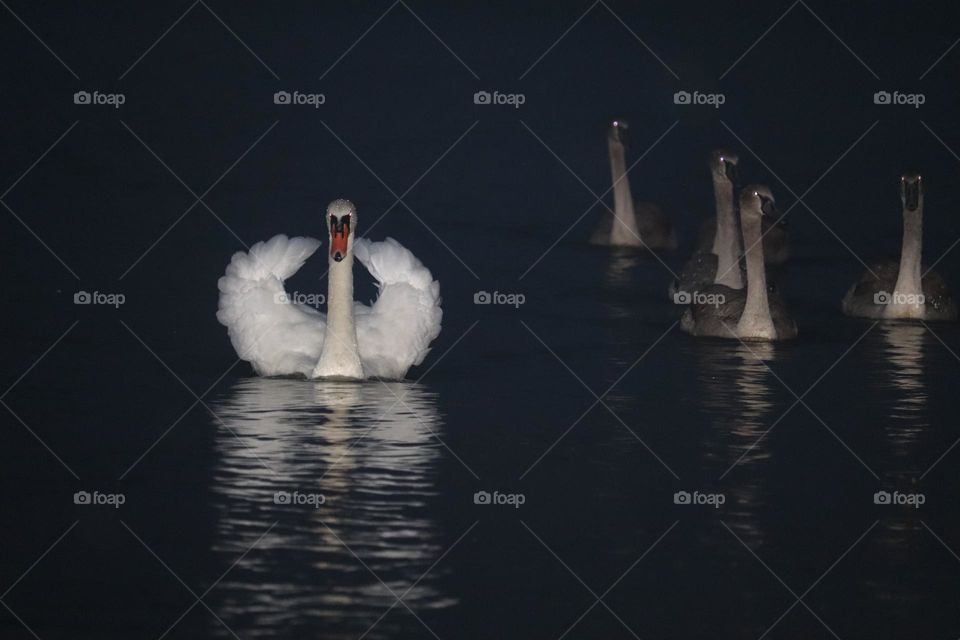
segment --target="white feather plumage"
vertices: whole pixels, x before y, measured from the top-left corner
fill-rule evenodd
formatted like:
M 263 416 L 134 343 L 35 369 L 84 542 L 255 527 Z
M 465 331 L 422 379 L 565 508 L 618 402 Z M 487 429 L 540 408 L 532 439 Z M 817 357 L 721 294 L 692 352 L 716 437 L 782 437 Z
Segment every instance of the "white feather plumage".
M 320 241 L 310 238 L 279 235 L 267 241 L 258 243 L 249 251 L 236 253 L 218 283 L 220 294 L 218 320 L 227 327 L 231 341 L 239 357 L 250 362 L 258 374 L 263 376 L 296 375 L 311 376 L 322 352 L 326 328 L 326 316 L 309 306 L 287 302 L 283 282 L 295 273 L 320 246 Z M 359 353 L 365 378 L 403 379 L 410 367 L 421 363 L 429 351 L 429 345 L 440 333 L 442 314 L 438 284 L 427 268 L 407 249 L 391 238 L 379 243 L 357 238 L 353 245 L 355 255 L 376 280 L 380 294 L 370 307 L 356 302 L 354 310 Z

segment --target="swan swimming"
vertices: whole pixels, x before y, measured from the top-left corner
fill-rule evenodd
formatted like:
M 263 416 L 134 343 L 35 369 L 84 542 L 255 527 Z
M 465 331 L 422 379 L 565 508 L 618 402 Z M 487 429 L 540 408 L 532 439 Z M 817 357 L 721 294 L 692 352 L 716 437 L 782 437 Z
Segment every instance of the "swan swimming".
M 742 253 L 741 237 L 734 198 L 734 194 L 738 184 L 737 174 L 738 156 L 733 152 L 719 148 L 710 155 L 710 166 L 715 198 L 716 217 L 706 223 L 711 225 L 710 245 L 700 246 L 683 267 L 677 279 L 671 283 L 668 292 L 675 303 L 683 303 L 683 299 L 677 294 L 684 294 L 688 297 L 712 284 L 718 284 L 734 289 L 743 289 L 745 279 L 739 259 Z
M 279 235 L 254 245 L 249 252 L 236 252 L 218 284 L 220 295 L 217 319 L 227 327 L 231 342 L 239 357 L 251 363 L 259 376 L 298 375 L 314 378 L 357 380 L 367 378 L 402 379 L 410 367 L 421 363 L 429 351 L 429 344 L 440 334 L 442 313 L 438 285 L 427 268 L 408 250 L 390 237 L 379 243 L 356 237 L 357 209 L 349 200 L 334 200 L 327 208 L 329 242 L 327 315 L 289 298 L 283 285 L 322 244 L 314 238 Z M 353 272 L 354 254 L 378 283 L 379 295 L 371 307 L 353 301 Z
M 776 220 L 764 218 L 762 222 L 762 231 L 764 251 L 764 260 L 767 265 L 781 265 L 787 262 L 791 254 L 787 221 L 782 217 Z M 720 217 L 720 201 L 717 205 L 718 215 L 707 219 L 702 223 L 698 232 L 696 251 L 700 253 L 716 252 L 718 242 L 717 229 L 717 221 Z M 713 171 L 715 186 L 718 176 L 716 165 L 716 156 L 720 154 L 727 167 L 728 177 L 735 189 L 739 187 L 737 167 L 739 160 L 736 154 L 729 150 L 717 149 L 714 154 L 711 164 Z M 730 206 L 734 208 L 732 194 L 730 200 Z
M 600 226 L 591 238 L 592 244 L 615 246 L 634 247 L 650 249 L 675 249 L 677 245 L 676 237 L 672 225 L 658 205 L 649 202 L 633 201 L 626 167 L 625 144 L 625 134 L 629 127 L 628 123 L 622 120 L 613 120 L 608 131 L 607 141 L 613 183 L 614 209 L 612 216 L 605 216 Z
M 751 185 L 742 190 L 740 196 L 741 226 L 746 255 L 747 282 L 746 289 L 736 289 L 716 284 L 700 292 L 683 314 L 680 325 L 683 330 L 696 336 L 710 336 L 745 340 L 768 341 L 791 339 L 797 336 L 797 328 L 776 291 L 768 291 L 763 255 L 762 230 L 762 217 L 776 215 L 774 198 L 769 188 L 763 185 Z
M 888 260 L 874 264 L 847 292 L 842 302 L 843 311 L 847 316 L 881 319 L 952 321 L 957 319 L 957 307 L 946 283 L 939 274 L 922 268 L 922 235 L 924 192 L 922 177 L 914 173 L 908 173 L 901 176 L 900 187 L 903 217 L 903 234 L 900 260 Z

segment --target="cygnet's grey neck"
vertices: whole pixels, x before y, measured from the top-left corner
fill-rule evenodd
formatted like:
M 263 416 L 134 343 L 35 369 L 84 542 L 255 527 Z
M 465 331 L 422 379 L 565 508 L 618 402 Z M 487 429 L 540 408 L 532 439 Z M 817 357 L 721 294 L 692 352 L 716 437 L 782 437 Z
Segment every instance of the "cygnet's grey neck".
M 887 315 L 903 318 L 924 318 L 924 306 L 921 269 L 922 259 L 923 215 L 923 194 L 918 197 L 917 208 L 911 212 L 904 203 L 903 212 L 903 233 L 901 255 L 898 275 L 892 298 L 887 309 Z
M 714 242 L 712 251 L 718 258 L 714 283 L 722 285 L 735 289 L 743 289 L 743 284 L 739 261 L 741 250 L 740 230 L 738 228 L 736 212 L 734 201 L 734 185 L 727 177 L 718 175 L 714 171 L 713 181 L 716 211 L 716 224 Z
M 608 137 L 608 145 L 613 186 L 614 206 L 614 218 L 611 230 L 611 243 L 625 245 L 640 243 L 640 235 L 637 226 L 633 200 L 627 173 L 624 145 L 620 142 Z
M 753 203 L 749 204 L 756 211 L 744 212 L 741 218 L 741 225 L 743 229 L 743 241 L 746 249 L 747 287 L 746 303 L 737 327 L 738 335 L 745 338 L 776 339 L 776 333 L 770 311 L 764 260 L 763 256 L 761 215 L 758 204 Z

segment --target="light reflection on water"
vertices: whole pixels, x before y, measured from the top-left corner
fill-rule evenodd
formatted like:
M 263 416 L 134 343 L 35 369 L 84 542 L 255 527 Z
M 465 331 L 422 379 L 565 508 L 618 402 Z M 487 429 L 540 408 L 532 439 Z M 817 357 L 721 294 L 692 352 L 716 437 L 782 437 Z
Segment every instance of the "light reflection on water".
M 885 324 L 879 327 L 883 341 L 884 352 L 879 356 L 886 360 L 886 366 L 878 369 L 886 375 L 877 382 L 878 392 L 888 396 L 891 401 L 890 415 L 884 429 L 894 457 L 906 465 L 912 459 L 917 440 L 929 426 L 927 411 L 928 396 L 924 379 L 924 347 L 929 337 L 925 328 L 921 325 L 897 322 Z
M 871 379 L 873 391 L 878 397 L 886 399 L 887 415 L 883 423 L 884 442 L 888 450 L 889 463 L 885 465 L 882 484 L 885 489 L 908 493 L 924 491 L 918 482 L 925 468 L 924 460 L 915 455 L 931 429 L 925 373 L 926 350 L 934 340 L 924 326 L 905 322 L 882 323 L 877 329 L 882 340 Z M 923 585 L 915 579 L 915 568 L 919 563 L 921 551 L 920 541 L 928 536 L 921 523 L 921 513 L 910 507 L 892 507 L 877 528 L 873 545 L 881 550 L 878 556 L 885 559 L 888 569 L 884 576 L 893 578 L 868 580 L 867 585 L 879 600 L 898 604 L 920 602 Z
M 609 261 L 605 275 L 606 282 L 613 288 L 624 287 L 628 287 L 634 285 L 633 276 L 633 271 L 639 263 L 639 259 L 635 251 L 622 251 L 613 254 Z
M 772 459 L 769 436 L 764 435 L 778 418 L 773 413 L 776 397 L 782 386 L 772 372 L 778 357 L 777 345 L 759 343 L 746 345 L 735 341 L 711 341 L 698 345 L 699 365 L 697 369 L 699 408 L 707 426 L 704 436 L 707 447 L 706 455 L 719 476 L 724 476 L 721 489 L 726 495 L 724 519 L 746 543 L 753 545 L 762 544 L 764 539 L 762 512 L 770 503 L 769 466 Z
M 408 383 L 342 383 L 254 378 L 241 380 L 212 408 L 218 417 L 215 447 L 217 455 L 212 491 L 218 518 L 214 551 L 224 559 L 224 570 L 240 558 L 273 523 L 275 527 L 210 594 L 222 619 L 243 636 L 268 636 L 278 628 L 326 628 L 329 637 L 359 636 L 396 601 L 390 591 L 400 595 L 416 583 L 403 599 L 414 611 L 456 604 L 439 591 L 437 580 L 444 572 L 439 566 L 417 582 L 443 551 L 435 514 L 437 441 L 432 435 L 443 429 L 434 394 L 419 385 Z M 275 504 L 275 491 L 324 495 L 322 506 Z M 381 621 L 367 637 L 387 637 L 396 614 Z
M 735 463 L 739 466 L 769 460 L 770 452 L 766 439 L 761 437 L 776 417 L 770 415 L 774 402 L 774 394 L 781 385 L 771 371 L 777 358 L 777 346 L 763 343 L 745 345 L 738 342 L 717 342 L 698 344 L 699 364 L 697 371 L 701 414 L 714 429 L 711 456 L 726 470 Z
M 620 250 L 611 255 L 604 274 L 603 283 L 606 292 L 605 301 L 609 317 L 614 320 L 621 319 L 635 319 L 635 312 L 629 301 L 637 294 L 633 276 L 640 261 L 635 250 Z

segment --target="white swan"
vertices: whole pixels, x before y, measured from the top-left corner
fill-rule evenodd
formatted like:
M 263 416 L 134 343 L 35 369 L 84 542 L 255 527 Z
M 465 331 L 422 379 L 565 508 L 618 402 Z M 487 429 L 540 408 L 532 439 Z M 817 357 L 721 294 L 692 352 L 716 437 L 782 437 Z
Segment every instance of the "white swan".
M 775 216 L 776 212 L 773 196 L 768 187 L 761 185 L 751 185 L 742 190 L 740 196 L 741 226 L 746 255 L 747 288 L 738 290 L 716 284 L 706 288 L 685 311 L 681 320 L 681 328 L 692 335 L 763 341 L 783 340 L 797 337 L 797 328 L 776 291 L 768 291 L 763 255 L 762 230 L 763 215 Z
M 653 249 L 675 249 L 677 245 L 676 238 L 672 225 L 659 206 L 652 202 L 633 201 L 626 166 L 625 143 L 624 139 L 628 124 L 622 120 L 613 120 L 608 133 L 608 149 L 613 183 L 614 209 L 612 216 L 605 216 L 600 226 L 591 239 L 592 244 Z
M 842 302 L 843 311 L 847 316 L 888 319 L 953 321 L 957 319 L 957 306 L 943 278 L 937 273 L 922 269 L 922 234 L 924 190 L 921 175 L 909 173 L 901 177 L 900 187 L 904 222 L 901 255 L 899 261 L 892 260 L 876 263 L 849 289 Z
M 704 226 L 710 225 L 710 242 L 705 246 L 699 246 L 693 255 L 682 268 L 678 277 L 671 284 L 667 292 L 674 302 L 681 303 L 695 292 L 700 291 L 712 284 L 719 284 L 735 289 L 743 289 L 745 279 L 740 262 L 742 251 L 741 238 L 734 196 L 738 184 L 737 175 L 738 155 L 722 148 L 711 152 L 710 167 L 714 191 L 716 216 L 707 221 Z
M 322 243 L 314 238 L 277 236 L 234 255 L 218 285 L 220 292 L 218 320 L 227 327 L 230 338 L 239 358 L 251 362 L 258 375 L 269 376 L 298 374 L 313 378 L 348 379 L 380 378 L 401 380 L 411 366 L 420 364 L 428 353 L 430 343 L 439 335 L 442 315 L 438 282 L 412 253 L 390 237 L 381 243 L 355 237 L 358 217 L 354 205 L 346 200 L 336 200 L 327 207 L 330 246 L 326 316 L 309 306 L 288 299 L 282 282 L 294 274 Z M 353 302 L 353 252 L 378 283 L 379 295 L 373 306 Z

